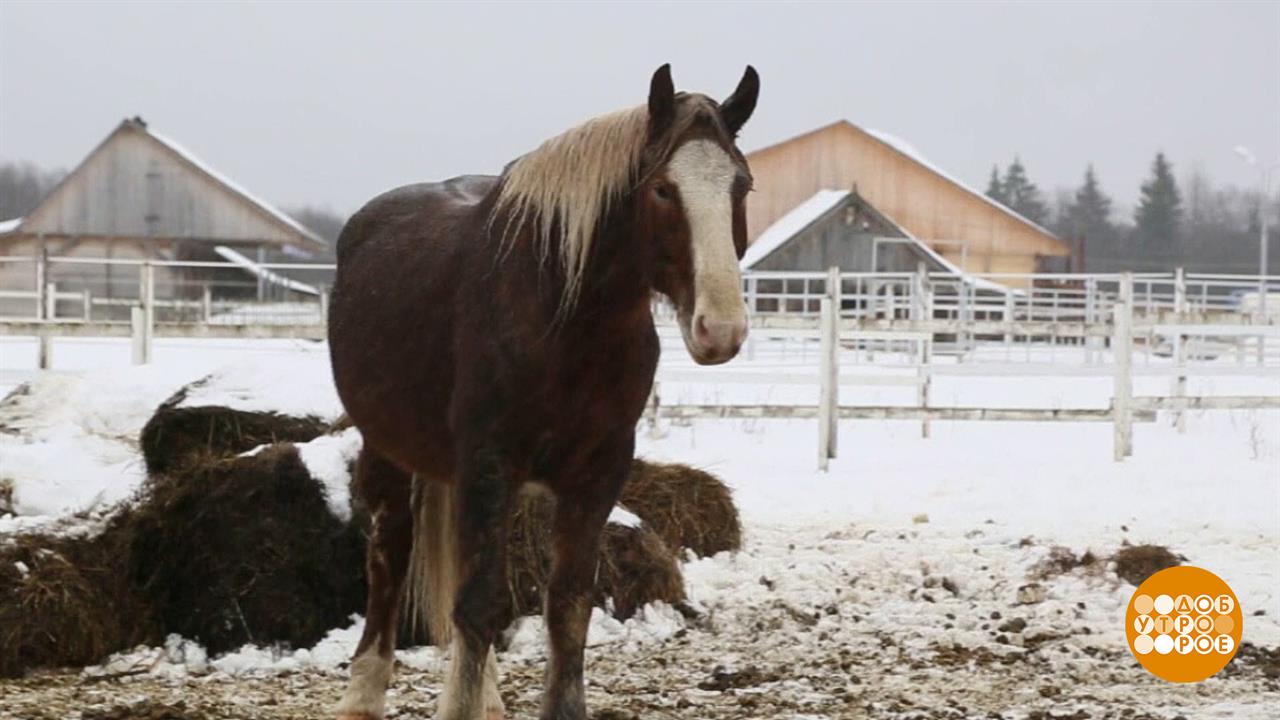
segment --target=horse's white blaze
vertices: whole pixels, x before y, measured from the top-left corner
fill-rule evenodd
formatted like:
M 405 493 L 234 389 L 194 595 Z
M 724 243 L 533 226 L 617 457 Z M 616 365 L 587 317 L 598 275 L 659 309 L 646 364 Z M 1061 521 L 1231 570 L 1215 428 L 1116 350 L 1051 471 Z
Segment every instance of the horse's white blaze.
M 695 290 L 694 319 L 702 315 L 709 324 L 738 323 L 745 317 L 745 306 L 742 296 L 740 271 L 733 242 L 731 185 L 737 169 L 733 159 L 713 140 L 699 139 L 686 142 L 673 153 L 667 169 L 669 179 L 678 187 L 690 230 Z

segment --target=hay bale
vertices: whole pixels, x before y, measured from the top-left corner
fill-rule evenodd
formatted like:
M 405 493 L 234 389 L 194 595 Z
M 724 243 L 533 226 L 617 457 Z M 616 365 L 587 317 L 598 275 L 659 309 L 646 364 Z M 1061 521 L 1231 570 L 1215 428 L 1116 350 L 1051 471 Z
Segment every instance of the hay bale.
M 233 649 L 245 643 L 283 643 L 295 647 L 309 647 L 356 612 L 364 610 L 363 537 L 355 523 L 344 523 L 330 513 L 321 484 L 312 478 L 292 445 L 282 443 L 250 456 L 215 461 L 175 475 L 154 475 L 144 487 L 139 504 L 106 530 L 120 538 L 130 559 L 129 574 L 166 633 L 176 633 L 202 642 L 212 654 Z
M 126 579 L 117 547 L 99 538 L 75 538 L 33 534 L 17 536 L 0 546 L 0 677 L 16 677 L 33 668 L 92 664 L 108 654 L 158 638 L 148 608 Z
M 675 554 L 649 526 L 631 527 L 609 523 L 603 532 L 595 604 L 606 609 L 612 604 L 611 613 L 620 620 L 628 619 L 646 604 L 657 601 L 675 604 L 685 599 L 683 579 Z M 517 617 L 540 614 L 551 569 L 550 537 L 555 500 L 543 494 L 524 494 L 515 513 L 508 548 L 508 588 L 510 600 L 510 616 L 504 619 L 509 623 Z
M 0 477 L 0 515 L 2 515 L 14 512 L 13 502 L 14 488 L 13 480 L 4 477 Z
M 673 549 L 686 548 L 702 558 L 721 552 L 740 550 L 742 543 L 742 530 L 739 516 L 729 488 L 712 474 L 684 464 L 668 463 L 654 463 L 638 459 L 633 462 L 631 474 L 622 492 L 620 503 L 655 531 Z
M 1152 575 L 1161 570 L 1180 565 L 1186 559 L 1173 553 L 1165 547 L 1154 545 L 1124 546 L 1112 556 L 1117 575 L 1134 586 L 1138 586 Z
M 143 428 L 139 439 L 148 474 L 175 473 L 208 461 L 233 456 L 263 445 L 281 442 L 307 442 L 325 433 L 331 424 L 317 417 L 297 417 L 269 412 L 250 412 L 222 406 L 181 406 L 189 391 L 199 383 L 194 383 L 181 389 L 162 404 Z
M 639 609 L 652 602 L 660 601 L 675 605 L 686 599 L 682 572 L 674 552 L 654 530 L 645 525 L 633 527 L 610 523 L 604 530 L 597 584 L 597 604 L 607 608 L 606 600 L 612 600 L 612 615 L 620 620 L 630 619 Z

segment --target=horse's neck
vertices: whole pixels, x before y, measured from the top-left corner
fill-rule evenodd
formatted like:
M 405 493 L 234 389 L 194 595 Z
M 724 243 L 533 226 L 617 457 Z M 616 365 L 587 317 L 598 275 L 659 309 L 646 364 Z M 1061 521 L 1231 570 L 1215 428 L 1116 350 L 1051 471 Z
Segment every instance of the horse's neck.
M 653 284 L 653 259 L 649 256 L 651 244 L 646 238 L 634 237 L 633 225 L 630 221 L 630 203 L 619 203 L 619 207 L 602 226 L 593 240 L 593 252 L 584 276 L 580 302 L 588 307 L 581 308 L 595 315 L 605 316 L 620 314 L 631 317 L 642 310 L 647 314 L 650 308 Z M 651 324 L 651 315 L 647 315 Z

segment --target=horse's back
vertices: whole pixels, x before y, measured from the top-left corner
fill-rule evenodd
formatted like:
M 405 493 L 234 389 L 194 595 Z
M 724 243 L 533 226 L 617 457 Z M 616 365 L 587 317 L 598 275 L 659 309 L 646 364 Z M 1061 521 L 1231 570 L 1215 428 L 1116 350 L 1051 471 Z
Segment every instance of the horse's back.
M 480 204 L 499 181 L 496 176 L 466 175 L 439 182 L 410 184 L 388 191 L 370 200 L 348 220 L 338 239 L 339 273 L 343 271 L 343 259 L 366 244 L 384 245 L 406 240 L 423 240 L 429 243 L 450 240 L 448 229 L 466 222 L 475 214 Z
M 365 437 L 365 443 L 407 470 L 430 474 L 447 469 L 452 446 L 444 413 L 452 396 L 454 333 L 460 283 L 482 243 L 485 222 L 483 205 L 499 179 L 491 176 L 463 176 L 440 182 L 409 185 L 391 190 L 371 200 L 348 221 L 337 242 L 338 266 L 329 313 L 329 341 L 336 386 L 347 412 Z

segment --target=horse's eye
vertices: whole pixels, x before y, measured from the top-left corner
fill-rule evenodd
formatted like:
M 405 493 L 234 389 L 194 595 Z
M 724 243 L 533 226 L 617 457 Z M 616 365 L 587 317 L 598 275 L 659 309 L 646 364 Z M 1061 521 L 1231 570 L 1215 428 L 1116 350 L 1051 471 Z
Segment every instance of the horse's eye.
M 666 183 L 659 183 L 654 186 L 654 193 L 657 198 L 665 202 L 671 202 L 674 198 L 674 192 L 672 187 Z

